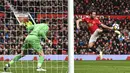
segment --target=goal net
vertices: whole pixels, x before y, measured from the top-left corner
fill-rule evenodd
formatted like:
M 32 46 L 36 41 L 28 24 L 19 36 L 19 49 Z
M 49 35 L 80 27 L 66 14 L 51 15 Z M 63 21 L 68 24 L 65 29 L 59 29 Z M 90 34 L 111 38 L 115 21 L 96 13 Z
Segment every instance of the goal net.
M 0 73 L 68 73 L 68 25 L 67 18 L 68 4 L 67 6 L 68 1 L 66 0 L 0 0 L 1 7 L 0 10 L 0 40 Z M 49 23 L 49 30 L 50 34 L 46 37 L 52 41 L 52 45 L 46 44 L 48 43 L 42 44 L 42 48 L 44 53 L 44 60 L 42 66 L 42 68 L 46 69 L 48 71 L 42 72 L 37 72 L 36 67 L 37 69 L 37 62 L 39 57 L 37 53 L 35 52 L 33 48 L 27 49 L 26 55 L 23 57 L 18 61 L 14 62 L 7 71 L 8 72 L 4 72 L 3 69 L 8 62 L 12 60 L 15 56 L 21 53 L 21 47 L 24 42 L 25 39 L 29 33 L 28 34 L 26 27 L 24 26 L 20 26 L 24 24 L 23 22 L 29 20 L 33 24 L 37 24 L 37 25 L 41 23 Z

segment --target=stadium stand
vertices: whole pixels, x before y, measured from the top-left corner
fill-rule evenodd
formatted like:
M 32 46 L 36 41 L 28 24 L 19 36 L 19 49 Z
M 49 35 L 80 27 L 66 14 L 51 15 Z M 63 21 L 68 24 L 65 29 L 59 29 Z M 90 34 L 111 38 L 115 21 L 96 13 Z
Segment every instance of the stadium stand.
M 97 14 L 110 15 L 108 14 L 113 15 L 130 15 L 130 1 L 128 0 L 74 0 L 74 4 L 76 4 L 74 6 L 75 14 L 87 14 L 92 10 L 96 10 L 97 12 Z

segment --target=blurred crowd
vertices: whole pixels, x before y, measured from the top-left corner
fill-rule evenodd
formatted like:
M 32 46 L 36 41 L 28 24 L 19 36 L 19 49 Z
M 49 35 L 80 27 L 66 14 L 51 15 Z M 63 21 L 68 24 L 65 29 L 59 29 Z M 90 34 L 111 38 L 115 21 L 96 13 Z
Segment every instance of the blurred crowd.
M 68 5 L 67 0 L 8 0 L 13 6 L 13 7 L 19 11 L 24 12 L 24 11 L 28 11 L 33 14 L 34 12 L 34 14 L 41 13 L 67 13 Z M 0 11 L 10 11 L 10 9 L 6 2 L 4 1 L 6 0 L 0 0 Z
M 116 22 L 119 24 L 120 28 L 120 32 L 121 32 L 123 36 L 122 37 L 118 37 L 118 35 L 111 31 L 107 32 L 109 33 L 104 33 L 100 34 L 100 36 L 97 40 L 95 44 L 97 44 L 93 47 L 92 51 L 87 51 L 86 49 L 90 36 L 89 30 L 87 28 L 87 24 L 83 22 L 81 23 L 80 24 L 81 29 L 79 30 L 77 30 L 76 26 L 75 29 L 75 36 L 74 34 L 75 38 L 75 54 L 98 54 L 101 48 L 102 50 L 103 48 L 103 53 L 106 54 L 130 54 L 130 19 L 126 18 L 122 19 L 115 19 L 108 17 L 110 16 L 104 17 L 104 16 L 100 18 L 101 22 L 105 23 L 104 24 L 108 26 L 112 26 L 113 23 Z
M 98 13 L 96 14 L 101 14 L 105 15 L 103 14 L 108 15 L 129 15 L 130 13 L 130 0 L 74 0 L 74 8 L 75 14 L 87 14 L 92 10 L 94 10 Z

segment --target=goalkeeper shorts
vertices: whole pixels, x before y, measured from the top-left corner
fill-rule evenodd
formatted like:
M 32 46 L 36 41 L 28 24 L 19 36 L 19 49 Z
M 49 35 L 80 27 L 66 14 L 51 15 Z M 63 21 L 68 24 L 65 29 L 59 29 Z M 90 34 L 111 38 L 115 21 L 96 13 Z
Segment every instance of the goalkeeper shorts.
M 40 40 L 37 36 L 33 35 L 28 35 L 25 40 L 23 45 L 22 46 L 21 50 L 26 50 L 30 48 L 34 49 L 36 52 L 41 52 L 42 51 L 42 47 L 40 43 Z

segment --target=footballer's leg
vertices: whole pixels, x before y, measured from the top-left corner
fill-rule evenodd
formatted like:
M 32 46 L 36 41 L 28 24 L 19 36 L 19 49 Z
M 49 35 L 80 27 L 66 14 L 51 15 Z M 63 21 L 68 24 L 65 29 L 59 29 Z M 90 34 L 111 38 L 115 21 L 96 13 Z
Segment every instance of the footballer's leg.
M 41 47 L 40 43 L 36 45 L 35 48 L 35 49 L 39 56 L 37 64 L 37 71 L 47 71 L 44 69 L 42 69 L 42 65 L 44 61 L 44 54 L 42 49 L 42 45 Z M 36 46 L 37 46 L 37 47 L 36 48 Z
M 89 40 L 89 42 L 87 48 L 88 48 L 87 51 L 89 51 L 89 52 L 94 50 L 93 47 L 95 44 L 96 39 L 95 38 L 93 34 L 92 34 Z
M 45 69 L 41 69 L 43 68 L 41 67 L 44 60 L 44 55 L 41 44 L 40 45 L 40 40 L 38 40 L 38 39 L 34 37 L 32 43 L 31 42 L 33 49 L 34 47 L 34 49 L 38 54 L 39 56 L 37 64 L 37 71 L 47 71 Z
M 5 65 L 4 70 L 4 71 L 8 71 L 7 70 L 13 63 L 17 61 L 25 55 L 26 47 L 27 49 L 29 44 L 27 42 L 26 44 L 26 40 L 22 46 L 21 51 L 21 53 L 14 57 L 9 63 Z
M 101 32 L 103 32 L 103 30 L 99 29 L 97 29 L 91 36 L 89 41 L 88 48 L 90 50 L 94 50 L 95 51 L 97 49 L 93 49 L 93 47 L 95 44 L 95 43 Z M 101 60 L 102 58 L 102 51 L 100 49 L 100 56 L 99 54 Z
M 92 48 L 95 44 L 96 41 L 100 34 L 98 34 L 102 32 L 102 30 L 101 29 L 97 29 L 91 36 L 89 41 L 88 48 L 88 49 L 92 49 Z
M 88 47 L 87 47 L 89 51 L 92 51 L 93 47 L 95 43 L 96 42 L 89 42 Z
M 44 57 L 44 55 L 43 51 L 39 51 L 39 53 L 38 51 L 39 57 L 37 65 L 37 71 L 46 71 L 46 69 L 42 69 L 41 67 L 44 59 L 43 55 Z
M 15 61 L 17 61 L 22 57 L 24 56 L 22 54 L 18 54 L 18 55 L 14 57 L 14 59 L 9 62 L 9 63 L 5 65 L 4 70 L 4 71 L 8 71 L 7 70 Z

